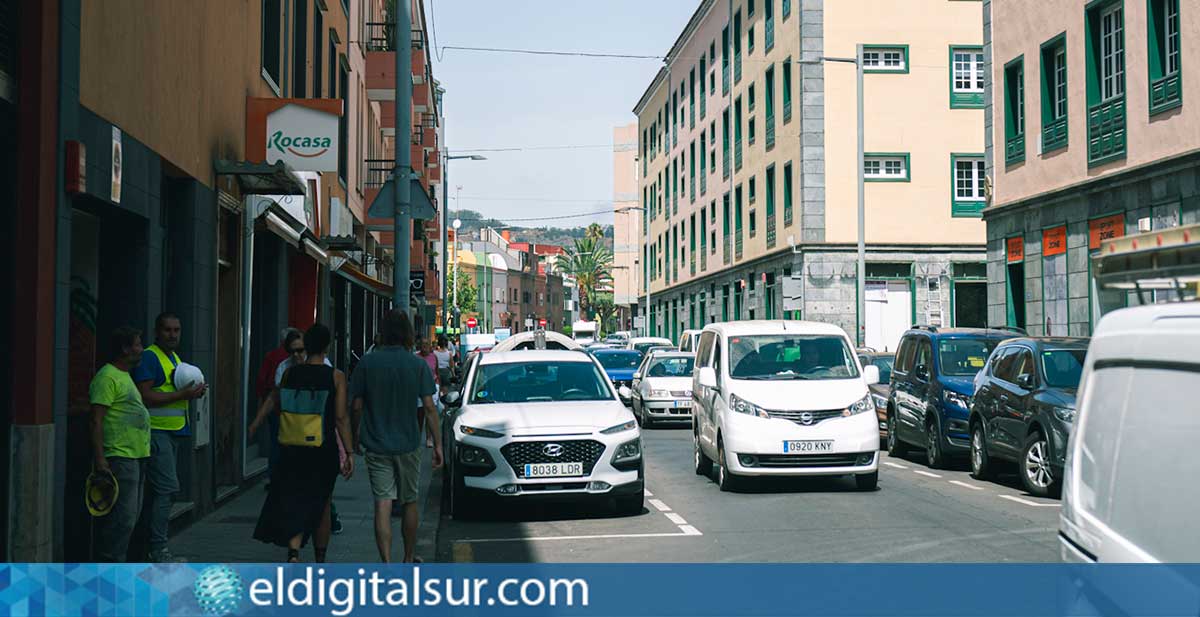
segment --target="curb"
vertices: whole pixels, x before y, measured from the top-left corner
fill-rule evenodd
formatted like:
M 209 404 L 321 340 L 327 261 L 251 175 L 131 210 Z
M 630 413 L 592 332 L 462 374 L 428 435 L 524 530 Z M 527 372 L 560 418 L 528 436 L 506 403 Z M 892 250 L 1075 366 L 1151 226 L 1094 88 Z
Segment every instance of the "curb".
M 425 486 L 423 502 L 419 520 L 417 539 L 416 554 L 429 562 L 435 561 L 437 552 L 441 513 L 442 493 L 442 483 L 441 479 L 443 470 L 432 470 L 432 449 L 426 448 L 426 455 L 423 459 L 422 474 Z

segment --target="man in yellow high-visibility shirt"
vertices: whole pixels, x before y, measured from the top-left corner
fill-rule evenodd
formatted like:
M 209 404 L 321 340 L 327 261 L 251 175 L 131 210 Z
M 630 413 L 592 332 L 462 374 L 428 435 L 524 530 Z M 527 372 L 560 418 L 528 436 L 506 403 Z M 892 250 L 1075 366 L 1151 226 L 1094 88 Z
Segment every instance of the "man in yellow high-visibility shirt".
M 181 333 L 181 322 L 177 315 L 166 311 L 157 317 L 155 323 L 155 344 L 145 349 L 139 364 L 132 374 L 150 415 L 151 445 L 145 493 L 148 540 L 148 562 L 177 561 L 167 547 L 169 522 L 173 495 L 181 490 L 177 473 L 176 439 L 191 435 L 188 420 L 189 402 L 204 395 L 207 385 L 199 384 L 181 391 L 174 388 L 174 372 L 181 360 L 177 354 Z

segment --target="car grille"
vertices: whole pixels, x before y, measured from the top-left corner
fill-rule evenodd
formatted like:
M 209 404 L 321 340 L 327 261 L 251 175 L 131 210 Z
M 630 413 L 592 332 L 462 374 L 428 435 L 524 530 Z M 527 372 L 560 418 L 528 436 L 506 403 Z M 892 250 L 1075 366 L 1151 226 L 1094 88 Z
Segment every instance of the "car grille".
M 847 453 L 845 454 L 813 454 L 791 455 L 761 455 L 757 457 L 757 466 L 763 467 L 790 468 L 855 466 L 859 453 Z
M 671 395 L 676 398 L 691 398 L 692 392 L 688 390 L 681 390 L 679 391 L 670 391 Z
M 511 443 L 501 448 L 501 452 L 517 476 L 524 477 L 524 465 L 529 464 L 565 462 L 582 462 L 584 475 L 590 475 L 594 466 L 606 448 L 603 443 L 593 440 L 564 440 L 562 441 L 536 441 Z M 547 456 L 543 449 L 550 444 L 562 445 L 563 451 L 561 455 L 554 457 Z
M 842 417 L 844 410 L 840 409 L 835 409 L 831 410 L 801 411 L 782 411 L 770 410 L 769 413 L 771 417 L 786 419 L 804 426 L 811 426 L 832 418 L 838 417 Z

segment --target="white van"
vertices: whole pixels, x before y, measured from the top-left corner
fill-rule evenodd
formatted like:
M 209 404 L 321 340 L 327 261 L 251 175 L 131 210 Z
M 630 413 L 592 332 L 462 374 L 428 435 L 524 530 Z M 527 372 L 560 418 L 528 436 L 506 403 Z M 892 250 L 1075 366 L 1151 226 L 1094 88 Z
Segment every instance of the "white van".
M 1066 562 L 1200 562 L 1200 535 L 1195 528 L 1196 513 L 1200 510 L 1200 459 L 1191 452 L 1200 441 L 1200 302 L 1187 302 L 1122 309 L 1105 315 L 1094 332 L 1079 386 L 1079 406 L 1065 464 L 1060 531 L 1061 556 Z
M 706 476 L 717 463 L 717 482 L 722 490 L 732 490 L 743 476 L 811 476 L 853 475 L 860 490 L 875 490 L 878 480 L 879 427 L 868 386 L 879 381 L 878 367 L 861 367 L 849 337 L 840 327 L 824 323 L 773 320 L 732 322 L 709 325 L 702 331 L 697 348 L 693 381 L 693 430 L 695 473 Z
M 695 352 L 699 336 L 702 330 L 689 329 L 682 332 L 678 346 L 679 351 L 686 352 Z

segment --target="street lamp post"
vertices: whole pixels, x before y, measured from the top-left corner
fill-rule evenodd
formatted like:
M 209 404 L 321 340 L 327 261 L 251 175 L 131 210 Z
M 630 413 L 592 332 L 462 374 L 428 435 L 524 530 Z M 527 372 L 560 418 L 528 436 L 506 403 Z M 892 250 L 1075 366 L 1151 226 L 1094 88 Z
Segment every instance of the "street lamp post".
M 449 313 L 446 301 L 447 293 L 447 233 L 449 211 L 448 194 L 448 178 L 449 162 L 453 160 L 466 160 L 479 161 L 488 160 L 483 155 L 445 155 L 442 173 L 442 198 L 444 202 L 442 210 L 441 238 L 442 242 L 441 261 L 441 284 L 442 314 L 443 334 L 449 335 Z
M 861 346 L 865 341 L 865 185 L 864 166 L 865 162 L 864 143 L 864 87 L 863 44 L 858 44 L 855 58 L 834 57 L 822 57 L 810 60 L 800 60 L 800 64 L 821 64 L 825 62 L 856 64 L 857 144 L 857 269 L 856 284 L 857 344 Z
M 455 232 L 454 245 L 454 256 L 453 271 L 454 287 L 452 291 L 453 297 L 452 303 L 454 307 L 456 316 L 458 313 L 458 309 L 457 305 L 459 281 L 458 280 L 458 264 L 457 255 L 459 238 L 458 237 L 458 231 L 461 226 L 461 220 L 457 218 L 453 221 L 452 226 Z

